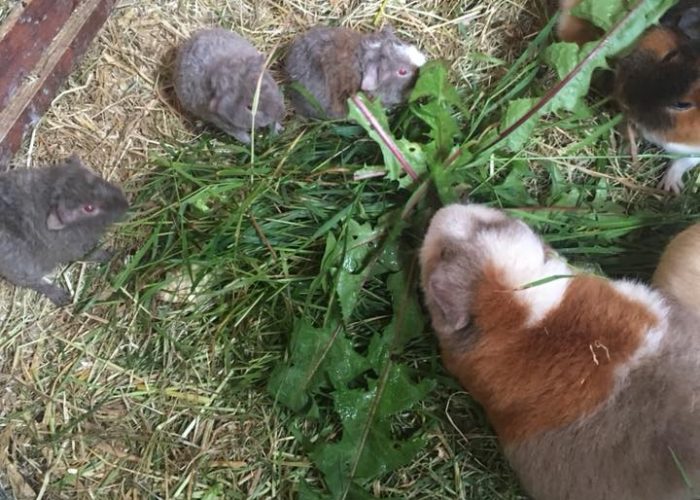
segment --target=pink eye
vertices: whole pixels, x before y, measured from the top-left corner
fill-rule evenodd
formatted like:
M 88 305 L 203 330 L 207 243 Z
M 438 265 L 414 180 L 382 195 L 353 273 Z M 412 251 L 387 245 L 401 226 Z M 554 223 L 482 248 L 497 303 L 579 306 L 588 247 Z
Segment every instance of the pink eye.
M 91 204 L 85 204 L 82 206 L 82 210 L 87 213 L 93 213 L 95 210 L 95 206 Z
M 405 68 L 400 68 L 397 72 L 399 76 L 406 76 L 408 74 L 408 70 Z

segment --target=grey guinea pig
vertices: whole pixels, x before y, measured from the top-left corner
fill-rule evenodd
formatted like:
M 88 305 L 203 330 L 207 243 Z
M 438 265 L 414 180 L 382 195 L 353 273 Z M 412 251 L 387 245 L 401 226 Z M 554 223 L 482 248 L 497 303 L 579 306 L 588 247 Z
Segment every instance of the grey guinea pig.
M 199 30 L 179 48 L 175 62 L 174 81 L 175 92 L 180 103 L 187 112 L 213 125 L 244 143 L 250 143 L 250 133 L 253 120 L 253 100 L 262 71 L 262 76 L 257 109 L 255 115 L 255 128 L 273 126 L 277 131 L 281 129 L 280 122 L 285 112 L 283 97 L 276 83 L 264 66 L 265 58 L 246 40 L 233 32 L 219 28 Z
M 304 116 L 318 118 L 341 118 L 347 115 L 347 99 L 361 90 L 374 98 L 378 98 L 386 108 L 404 102 L 415 82 L 419 69 L 427 59 L 417 48 L 398 39 L 388 26 L 377 32 L 369 34 L 362 34 L 347 28 L 315 27 L 293 41 L 285 61 L 285 68 L 290 80 L 302 86 L 318 102 L 312 103 L 302 94 L 293 90 L 290 97 L 296 109 Z
M 0 275 L 17 286 L 28 287 L 46 296 L 59 307 L 70 302 L 70 296 L 66 290 L 48 281 L 45 276 L 59 265 L 84 258 L 91 261 L 106 262 L 112 254 L 105 250 L 93 250 L 109 225 L 121 218 L 128 208 L 128 202 L 121 190 L 85 168 L 75 155 L 59 164 L 51 167 L 12 170 L 0 175 Z

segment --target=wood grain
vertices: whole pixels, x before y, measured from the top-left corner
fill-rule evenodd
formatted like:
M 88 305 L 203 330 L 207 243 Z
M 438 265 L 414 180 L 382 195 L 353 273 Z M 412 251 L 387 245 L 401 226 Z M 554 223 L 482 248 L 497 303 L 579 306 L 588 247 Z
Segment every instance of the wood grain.
M 10 18 L 11 27 L 0 30 L 4 35 L 0 41 L 0 68 L 4 68 L 0 75 L 0 167 L 6 165 L 20 146 L 24 136 L 47 110 L 56 93 L 87 49 L 112 10 L 115 0 L 34 0 L 28 2 L 21 13 Z

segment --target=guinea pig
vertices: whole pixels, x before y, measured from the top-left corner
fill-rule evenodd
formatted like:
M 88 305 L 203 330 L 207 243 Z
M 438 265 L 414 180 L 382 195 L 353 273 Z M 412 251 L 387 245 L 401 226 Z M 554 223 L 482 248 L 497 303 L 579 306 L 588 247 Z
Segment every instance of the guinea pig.
M 664 251 L 652 279 L 654 285 L 676 299 L 682 304 L 692 310 L 700 312 L 700 223 L 688 228 L 673 238 Z
M 684 31 L 691 31 L 692 22 L 698 14 L 695 10 L 688 10 L 685 14 L 676 12 L 667 18 L 664 25 L 651 28 L 642 37 L 631 52 L 619 60 L 616 66 L 615 95 L 625 114 L 647 140 L 663 148 L 670 153 L 689 155 L 700 153 L 700 41 L 689 38 Z M 663 189 L 677 193 L 683 188 L 683 174 L 700 163 L 700 157 L 685 156 L 672 161 L 660 184 Z
M 603 34 L 601 30 L 586 20 L 577 17 L 571 14 L 571 10 L 582 0 L 559 0 L 560 14 L 557 25 L 557 36 L 561 41 L 573 43 L 582 44 L 598 39 Z
M 30 288 L 46 296 L 57 306 L 64 306 L 72 299 L 66 290 L 48 281 L 45 276 L 59 265 L 81 259 L 104 262 L 112 255 L 104 249 L 94 249 L 107 228 L 122 217 L 128 208 L 128 203 L 121 190 L 88 170 L 75 155 L 57 165 L 43 168 L 17 169 L 0 174 L 0 275 L 15 285 Z
M 369 34 L 361 34 L 348 28 L 338 27 L 316 27 L 295 39 L 289 49 L 285 62 L 285 68 L 290 81 L 303 87 L 308 94 L 291 89 L 290 97 L 295 108 L 303 116 L 317 118 L 344 118 L 347 114 L 347 99 L 361 90 L 374 98 L 378 98 L 385 107 L 391 107 L 404 101 L 415 82 L 419 68 L 427 59 L 417 48 L 398 39 L 391 28 L 387 26 L 380 31 Z
M 179 48 L 176 57 L 174 75 L 174 87 L 177 98 L 184 109 L 196 117 L 215 126 L 244 143 L 249 143 L 253 120 L 255 128 L 273 126 L 277 130 L 281 129 L 280 123 L 285 112 L 283 97 L 276 83 L 265 67 L 265 58 L 247 40 L 232 32 L 219 28 L 199 30 Z M 253 100 L 260 81 L 260 88 L 257 106 L 253 114 Z
M 700 487 L 700 349 L 700 315 L 646 285 L 576 272 L 523 222 L 507 216 L 504 212 L 479 205 L 450 205 L 438 211 L 431 221 L 420 252 L 422 287 L 445 367 L 484 408 L 508 459 L 526 489 L 535 500 L 685 500 L 695 499 L 691 486 Z

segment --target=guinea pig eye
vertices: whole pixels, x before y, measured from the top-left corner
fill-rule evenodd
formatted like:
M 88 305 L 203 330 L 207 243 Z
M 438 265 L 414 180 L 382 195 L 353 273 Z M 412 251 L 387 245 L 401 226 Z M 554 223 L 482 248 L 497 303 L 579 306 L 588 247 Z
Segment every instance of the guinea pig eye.
M 89 204 L 85 204 L 81 207 L 84 212 L 89 214 L 94 212 L 95 210 L 95 206 L 91 204 L 87 203 Z
M 405 76 L 409 73 L 408 69 L 401 67 L 403 68 L 399 68 L 397 72 L 399 76 Z
M 694 107 L 694 105 L 692 102 L 684 101 L 680 101 L 675 103 L 670 106 L 672 109 L 682 111 L 690 109 Z

